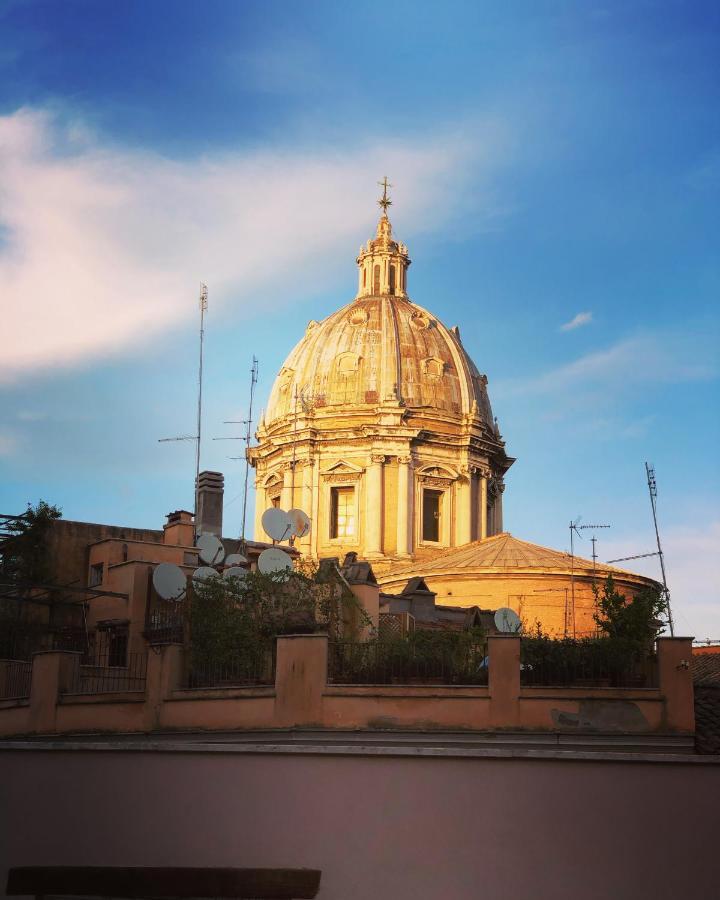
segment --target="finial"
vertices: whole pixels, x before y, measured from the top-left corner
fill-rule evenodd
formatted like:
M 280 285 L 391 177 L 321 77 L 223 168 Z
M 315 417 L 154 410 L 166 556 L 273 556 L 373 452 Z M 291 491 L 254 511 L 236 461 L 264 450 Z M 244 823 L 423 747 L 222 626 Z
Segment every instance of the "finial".
M 378 182 L 379 186 L 383 187 L 383 197 L 377 201 L 379 206 L 383 209 L 383 215 L 387 216 L 387 209 L 392 203 L 387 194 L 389 188 L 394 186 L 388 182 L 387 176 L 384 176 L 383 182 Z

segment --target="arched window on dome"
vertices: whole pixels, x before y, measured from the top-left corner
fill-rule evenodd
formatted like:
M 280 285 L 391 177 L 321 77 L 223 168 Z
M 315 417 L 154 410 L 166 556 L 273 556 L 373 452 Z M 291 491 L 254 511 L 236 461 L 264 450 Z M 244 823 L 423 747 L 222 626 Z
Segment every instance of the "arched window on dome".
M 376 295 L 380 294 L 380 266 L 375 264 L 373 272 L 373 291 Z
M 445 365 L 443 361 L 436 357 L 431 357 L 423 360 L 423 373 L 434 378 L 440 378 L 444 373 L 445 369 Z
M 396 279 L 396 267 L 392 264 L 389 269 L 389 292 L 391 295 L 395 295 Z

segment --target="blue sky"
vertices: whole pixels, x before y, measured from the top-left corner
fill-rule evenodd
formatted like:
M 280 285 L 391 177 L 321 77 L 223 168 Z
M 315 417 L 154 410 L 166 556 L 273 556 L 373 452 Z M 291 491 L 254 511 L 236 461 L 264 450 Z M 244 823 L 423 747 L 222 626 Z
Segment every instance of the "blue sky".
M 0 384 L 0 509 L 11 513 L 40 498 L 59 504 L 68 518 L 158 527 L 169 510 L 192 504 L 193 446 L 157 443 L 157 437 L 193 432 L 198 282 L 209 285 L 203 465 L 226 472 L 228 534 L 239 531 L 242 464 L 228 459 L 241 445 L 209 439 L 233 432 L 222 420 L 244 417 L 252 353 L 260 359 L 259 404 L 308 320 L 325 316 L 354 296 L 356 250 L 375 228 L 377 182 L 386 173 L 394 184 L 394 232 L 411 247 L 410 295 L 449 324 L 460 324 L 465 345 L 489 381 L 490 396 L 515 465 L 508 476 L 506 524 L 518 536 L 565 550 L 571 517 L 613 524 L 598 535 L 603 559 L 654 550 L 643 462 L 655 462 L 659 488 L 658 505 L 679 632 L 720 639 L 720 481 L 718 412 L 720 140 L 720 6 L 707 2 L 364 2 L 361 7 L 338 2 L 0 2 L 0 282 L 4 290 Z M 636 567 L 657 575 L 656 560 Z

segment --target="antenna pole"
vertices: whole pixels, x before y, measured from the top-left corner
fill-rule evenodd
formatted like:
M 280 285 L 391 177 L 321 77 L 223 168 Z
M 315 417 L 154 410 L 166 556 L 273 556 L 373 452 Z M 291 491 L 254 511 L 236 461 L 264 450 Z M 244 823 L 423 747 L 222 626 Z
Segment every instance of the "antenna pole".
M 574 536 L 575 524 L 572 520 L 569 527 L 570 531 L 571 568 L 571 609 L 573 638 L 575 638 L 575 592 L 574 569 Z
M 671 637 L 674 636 L 674 626 L 671 609 L 670 600 L 670 594 L 667 585 L 666 574 L 663 554 L 658 527 L 656 505 L 657 493 L 657 488 L 654 467 L 645 462 L 646 473 L 652 511 L 658 551 L 657 554 L 659 558 L 661 569 L 664 593 Z
M 199 505 L 199 481 L 201 446 L 202 404 L 203 358 L 204 330 L 204 314 L 208 307 L 208 290 L 205 284 L 201 282 L 199 303 L 200 309 L 199 354 L 197 425 L 196 464 L 195 481 L 195 495 L 194 522 L 195 532 L 197 537 Z
M 258 378 L 258 360 L 254 355 L 251 370 L 251 380 L 248 418 L 246 422 L 246 433 L 245 437 L 246 449 L 245 458 L 246 462 L 245 466 L 244 489 L 242 520 L 242 540 L 245 540 L 246 517 L 247 507 L 248 486 L 249 472 L 249 451 L 251 436 L 251 427 L 253 411 L 253 405 L 254 393 Z

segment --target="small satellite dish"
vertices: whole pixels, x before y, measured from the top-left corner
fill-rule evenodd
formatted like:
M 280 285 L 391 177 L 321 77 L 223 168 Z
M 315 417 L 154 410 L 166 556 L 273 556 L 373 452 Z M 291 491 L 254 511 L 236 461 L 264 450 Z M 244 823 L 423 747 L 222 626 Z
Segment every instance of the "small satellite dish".
M 303 537 L 310 531 L 310 519 L 303 510 L 298 508 L 289 510 L 287 514 L 290 521 L 292 530 L 291 534 L 299 539 Z
M 204 533 L 197 538 L 196 545 L 201 560 L 209 565 L 216 565 L 222 562 L 225 552 L 221 542 L 213 533 Z
M 288 538 L 292 532 L 292 523 L 287 512 L 275 507 L 271 507 L 265 511 L 262 515 L 261 523 L 264 531 L 275 541 L 282 541 Z
M 223 573 L 223 578 L 228 579 L 230 578 L 243 579 L 247 576 L 247 569 L 243 568 L 239 566 L 232 566 L 225 569 Z
M 187 580 L 185 575 L 180 567 L 171 563 L 161 563 L 154 569 L 152 579 L 155 590 L 162 599 L 174 601 L 180 601 L 185 597 L 187 586 Z
M 495 624 L 498 630 L 503 633 L 516 633 L 520 631 L 521 625 L 521 621 L 517 614 L 511 609 L 507 607 L 502 607 L 495 612 L 494 619 Z
M 268 548 L 261 553 L 258 558 L 258 570 L 263 574 L 268 574 L 290 570 L 292 567 L 292 561 L 289 555 L 279 548 Z
M 196 568 L 193 573 L 192 578 L 194 586 L 202 586 L 207 582 L 214 578 L 218 578 L 219 574 L 215 569 L 207 566 Z
M 234 553 L 229 555 L 225 558 L 224 563 L 225 567 L 230 567 L 247 565 L 248 561 L 246 557 L 239 553 Z

